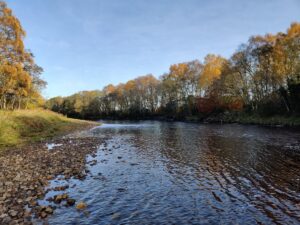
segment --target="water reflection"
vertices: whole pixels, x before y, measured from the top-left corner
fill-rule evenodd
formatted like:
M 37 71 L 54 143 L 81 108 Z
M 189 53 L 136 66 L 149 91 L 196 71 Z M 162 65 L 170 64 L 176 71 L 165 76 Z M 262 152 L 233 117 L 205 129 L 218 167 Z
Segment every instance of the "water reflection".
M 253 126 L 227 125 L 206 125 L 182 123 L 147 122 L 131 123 L 122 123 L 106 124 L 93 130 L 87 135 L 100 136 L 106 135 L 113 138 L 107 141 L 108 147 L 102 146 L 97 155 L 98 164 L 90 168 L 92 172 L 92 176 L 72 189 L 70 195 L 89 203 L 90 217 L 82 217 L 74 210 L 61 208 L 49 221 L 54 224 L 63 220 L 68 224 L 105 224 L 109 223 L 116 224 L 122 223 L 137 224 L 235 224 L 268 224 L 272 223 L 289 224 L 296 224 L 300 222 L 300 154 L 299 149 L 300 132 L 284 129 L 272 129 Z

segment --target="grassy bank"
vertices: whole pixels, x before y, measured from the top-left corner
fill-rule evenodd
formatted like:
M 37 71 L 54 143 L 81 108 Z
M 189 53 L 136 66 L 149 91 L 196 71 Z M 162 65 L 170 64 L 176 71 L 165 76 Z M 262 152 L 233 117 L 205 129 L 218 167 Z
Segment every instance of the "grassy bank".
M 293 127 L 300 126 L 300 117 L 291 116 L 289 117 L 279 116 L 265 117 L 261 117 L 253 115 L 251 116 L 244 116 L 238 117 L 237 122 L 245 124 L 254 124 L 270 126 L 284 126 Z
M 225 113 L 223 114 L 219 114 L 210 116 L 204 119 L 205 122 L 214 122 L 231 123 L 250 124 L 254 124 L 268 126 L 282 126 L 295 127 L 299 127 L 300 125 L 300 117 L 298 116 L 274 116 L 264 117 L 257 115 L 253 114 L 237 113 Z
M 68 118 L 56 113 L 50 111 L 44 110 L 18 110 L 16 111 L 0 111 L 0 147 L 2 147 L 20 144 L 27 142 L 42 140 L 48 138 L 63 134 L 82 128 L 95 125 L 98 123 Z

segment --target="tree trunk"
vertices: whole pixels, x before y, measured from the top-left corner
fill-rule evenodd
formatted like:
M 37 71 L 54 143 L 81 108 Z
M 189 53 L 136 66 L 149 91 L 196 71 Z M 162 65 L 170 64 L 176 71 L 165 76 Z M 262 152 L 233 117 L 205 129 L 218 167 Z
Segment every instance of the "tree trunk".
M 21 97 L 19 97 L 18 102 L 18 108 L 20 111 L 21 107 Z
M 291 107 L 289 102 L 288 100 L 288 96 L 287 92 L 284 87 L 280 87 L 279 92 L 283 100 L 286 107 L 288 114 L 291 110 Z

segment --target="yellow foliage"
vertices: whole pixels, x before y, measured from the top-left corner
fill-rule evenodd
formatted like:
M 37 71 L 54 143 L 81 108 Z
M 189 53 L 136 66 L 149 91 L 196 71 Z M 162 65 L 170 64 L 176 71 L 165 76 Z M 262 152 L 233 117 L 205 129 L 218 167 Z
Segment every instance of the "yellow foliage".
M 300 35 L 300 23 L 292 23 L 290 27 L 287 31 L 287 34 L 289 37 L 298 36 Z
M 39 95 L 41 89 L 46 83 L 38 77 L 43 70 L 35 64 L 31 53 L 25 49 L 23 41 L 25 33 L 18 19 L 13 15 L 12 10 L 8 8 L 5 2 L 0 1 L 0 28 L 1 26 L 0 35 L 0 108 L 6 109 L 25 108 L 34 100 L 33 96 Z
M 203 70 L 201 74 L 199 82 L 201 87 L 205 89 L 206 89 L 212 84 L 214 80 L 219 79 L 222 72 L 222 69 L 223 65 L 226 61 L 226 59 L 225 59 L 220 56 L 210 54 L 205 57 L 205 58 Z
M 185 75 L 187 75 L 189 68 L 187 64 L 185 63 L 178 63 L 180 64 L 175 64 L 170 66 L 170 77 L 176 79 L 184 79 Z

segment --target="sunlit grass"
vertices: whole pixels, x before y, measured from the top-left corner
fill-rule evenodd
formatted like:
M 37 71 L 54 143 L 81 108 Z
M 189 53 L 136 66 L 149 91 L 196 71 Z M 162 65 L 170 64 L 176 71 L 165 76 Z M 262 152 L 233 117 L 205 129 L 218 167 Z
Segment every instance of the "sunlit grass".
M 27 110 L 5 111 L 0 111 L 0 147 L 21 144 L 25 142 L 32 141 L 42 140 L 43 139 L 48 138 L 74 130 L 92 123 L 92 122 L 68 118 L 62 115 L 46 110 L 39 109 L 37 110 Z

